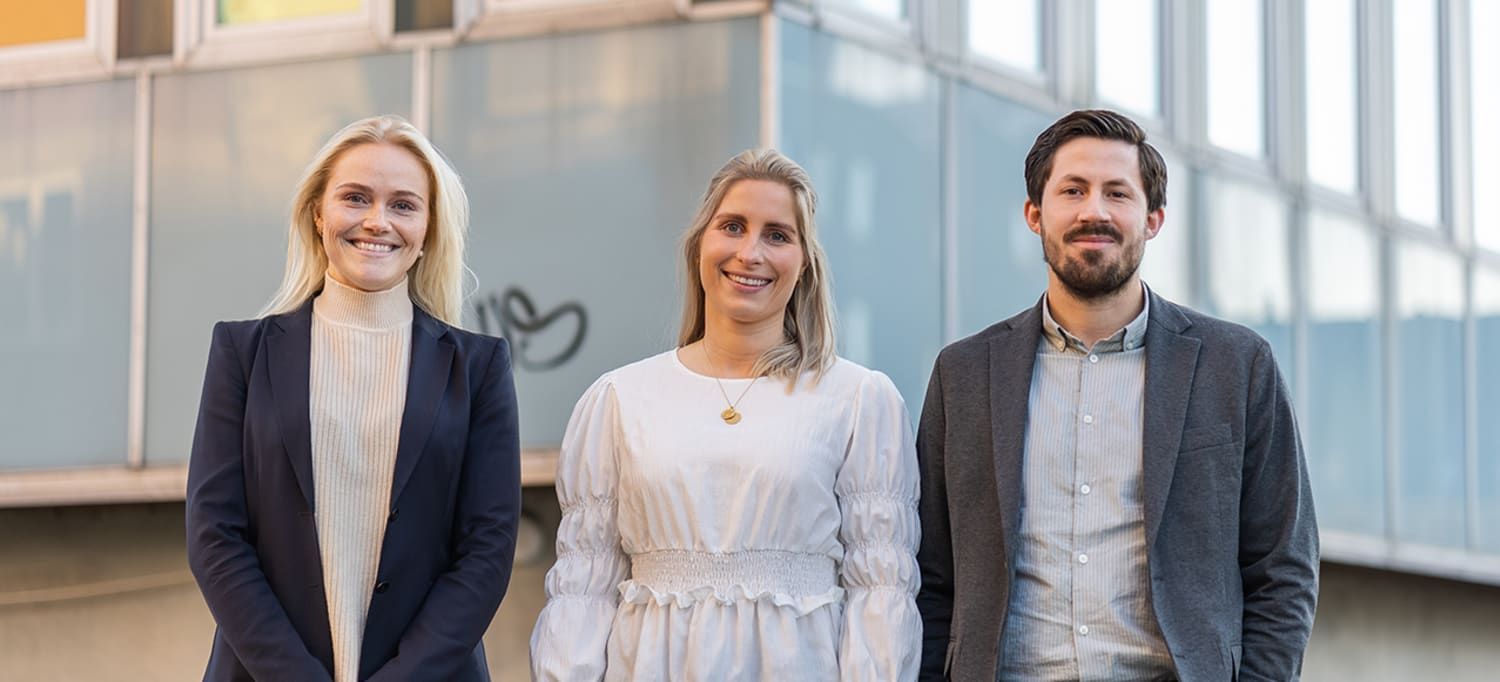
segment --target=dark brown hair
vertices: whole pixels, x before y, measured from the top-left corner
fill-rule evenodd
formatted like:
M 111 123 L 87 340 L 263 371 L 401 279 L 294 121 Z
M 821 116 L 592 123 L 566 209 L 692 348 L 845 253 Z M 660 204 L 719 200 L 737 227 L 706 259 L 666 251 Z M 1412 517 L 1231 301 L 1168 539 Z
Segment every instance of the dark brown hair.
M 1029 200 L 1036 206 L 1041 205 L 1043 191 L 1052 171 L 1054 157 L 1058 149 L 1070 140 L 1083 137 L 1126 142 L 1137 147 L 1142 185 L 1146 195 L 1148 212 L 1153 212 L 1166 205 L 1167 170 L 1165 162 L 1159 152 L 1147 142 L 1144 129 L 1127 117 L 1109 109 L 1076 110 L 1062 117 L 1038 135 L 1025 160 L 1024 173 Z

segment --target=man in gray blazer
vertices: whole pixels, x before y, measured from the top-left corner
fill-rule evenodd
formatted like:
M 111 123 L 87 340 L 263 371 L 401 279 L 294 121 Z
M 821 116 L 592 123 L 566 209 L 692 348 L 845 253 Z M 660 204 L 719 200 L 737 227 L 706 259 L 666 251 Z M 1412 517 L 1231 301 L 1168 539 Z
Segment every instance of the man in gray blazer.
M 1112 111 L 1071 112 L 1040 134 L 1026 160 L 1026 221 L 1041 240 L 1050 275 L 1046 292 L 1036 306 L 943 349 L 932 374 L 919 426 L 922 591 L 917 601 L 925 622 L 922 679 L 989 680 L 1297 680 L 1316 605 L 1318 540 L 1306 466 L 1289 397 L 1267 342 L 1250 330 L 1174 304 L 1149 291 L 1137 275 L 1145 244 L 1162 228 L 1166 188 L 1165 163 L 1134 122 Z

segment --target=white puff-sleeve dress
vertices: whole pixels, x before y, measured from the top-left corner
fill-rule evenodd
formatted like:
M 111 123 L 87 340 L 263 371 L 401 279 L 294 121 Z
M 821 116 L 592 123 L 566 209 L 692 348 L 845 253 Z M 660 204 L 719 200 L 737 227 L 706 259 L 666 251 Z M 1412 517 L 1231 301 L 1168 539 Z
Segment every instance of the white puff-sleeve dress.
M 692 372 L 670 351 L 605 374 L 579 400 L 563 440 L 556 485 L 563 513 L 557 541 L 557 561 L 546 577 L 547 602 L 530 640 L 534 680 L 914 680 L 919 663 L 922 625 L 914 602 L 920 581 L 915 555 L 921 537 L 916 508 L 918 485 L 913 436 L 904 402 L 887 376 L 841 359 L 815 384 L 805 377 L 790 394 L 783 380 L 722 380 L 730 397 L 749 389 L 738 405 L 743 421 L 728 425 L 719 416 L 726 405 L 714 378 Z

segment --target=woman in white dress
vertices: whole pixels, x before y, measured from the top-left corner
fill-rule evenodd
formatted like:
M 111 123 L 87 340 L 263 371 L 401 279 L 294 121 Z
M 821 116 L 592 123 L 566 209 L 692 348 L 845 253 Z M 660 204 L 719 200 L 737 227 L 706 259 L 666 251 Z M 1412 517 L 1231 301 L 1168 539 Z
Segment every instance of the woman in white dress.
M 916 461 L 910 423 L 902 398 L 886 376 L 834 356 L 832 301 L 825 257 L 816 240 L 815 195 L 804 169 L 774 150 L 751 150 L 733 157 L 713 178 L 683 246 L 687 296 L 679 347 L 604 374 L 577 403 L 563 440 L 556 484 L 563 515 L 557 539 L 557 561 L 545 580 L 548 600 L 531 638 L 532 676 L 539 680 L 915 680 L 922 628 L 914 600 L 919 586 Z

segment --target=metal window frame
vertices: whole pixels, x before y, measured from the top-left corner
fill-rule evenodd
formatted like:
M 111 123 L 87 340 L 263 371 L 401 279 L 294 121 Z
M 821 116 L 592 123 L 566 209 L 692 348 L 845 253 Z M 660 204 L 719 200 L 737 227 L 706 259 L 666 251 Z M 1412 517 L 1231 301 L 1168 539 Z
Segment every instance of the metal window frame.
M 85 0 L 85 34 L 83 38 L 0 47 L 0 88 L 7 89 L 46 84 L 57 81 L 108 78 L 113 71 L 116 59 L 117 23 L 117 3 L 113 0 Z

